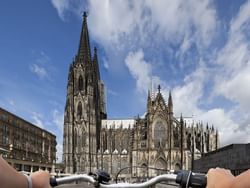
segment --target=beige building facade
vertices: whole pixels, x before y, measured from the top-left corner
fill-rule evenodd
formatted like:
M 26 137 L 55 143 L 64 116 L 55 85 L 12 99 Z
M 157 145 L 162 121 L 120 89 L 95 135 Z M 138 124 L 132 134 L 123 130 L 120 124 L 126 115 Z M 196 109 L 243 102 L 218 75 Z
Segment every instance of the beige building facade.
M 1 108 L 0 109 L 0 153 L 4 159 L 16 169 L 19 171 L 33 172 L 41 169 L 51 171 L 56 159 L 56 136 L 47 131 L 42 129 L 19 117 Z

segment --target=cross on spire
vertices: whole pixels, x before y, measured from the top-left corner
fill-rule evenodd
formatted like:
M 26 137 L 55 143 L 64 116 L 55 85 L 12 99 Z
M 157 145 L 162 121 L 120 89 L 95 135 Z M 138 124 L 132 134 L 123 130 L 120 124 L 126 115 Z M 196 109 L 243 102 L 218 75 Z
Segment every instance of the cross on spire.
M 158 93 L 160 93 L 161 87 L 162 86 L 158 85 Z
M 87 17 L 87 12 L 85 10 L 82 15 L 82 16 L 85 20 Z

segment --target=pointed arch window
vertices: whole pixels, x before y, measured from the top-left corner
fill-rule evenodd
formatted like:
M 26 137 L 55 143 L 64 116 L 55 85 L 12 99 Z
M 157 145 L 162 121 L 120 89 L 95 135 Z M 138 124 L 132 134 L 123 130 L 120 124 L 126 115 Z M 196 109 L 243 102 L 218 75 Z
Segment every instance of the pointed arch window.
M 191 149 L 191 138 L 192 140 L 190 132 L 187 137 L 187 147 L 190 151 Z
M 78 79 L 78 88 L 80 91 L 83 90 L 83 79 L 81 75 L 80 75 Z
M 88 74 L 85 79 L 85 93 L 89 92 L 88 91 L 88 87 L 87 89 L 88 83 Z
M 154 129 L 154 144 L 156 148 L 157 146 L 157 148 L 161 146 L 164 147 L 166 142 L 167 135 L 166 134 L 166 129 L 163 123 L 159 121 L 159 122 L 156 123 Z
M 103 138 L 103 150 L 104 152 L 107 148 L 108 150 L 107 145 L 107 135 L 108 134 L 104 133 Z
M 145 177 L 147 176 L 147 166 L 144 162 L 141 166 L 142 168 L 141 173 L 142 171 L 142 176 Z
M 159 169 L 163 169 L 163 170 L 167 169 L 167 163 L 163 158 L 159 158 L 155 163 L 155 168 Z M 160 170 L 157 170 L 157 175 L 163 174 L 164 172 Z
M 78 139 L 77 128 L 74 128 L 74 139 L 73 137 L 74 141 L 74 148 L 75 146 L 77 151 L 78 149 L 78 141 L 77 137 Z
M 195 138 L 196 148 L 201 151 L 201 135 L 202 134 L 198 133 Z
M 180 132 L 179 127 L 175 127 L 173 133 L 174 131 L 174 136 L 173 134 L 174 138 L 174 147 L 180 147 L 180 140 L 179 135 L 180 137 Z
M 70 104 L 69 99 L 67 99 L 65 107 L 65 122 L 68 122 L 70 119 Z
M 181 170 L 181 165 L 178 163 L 176 163 L 175 166 L 175 170 Z
M 209 134 L 207 134 L 206 137 L 206 145 L 207 149 L 206 147 L 208 153 L 210 150 L 209 143 L 210 145 Z
M 80 102 L 78 103 L 77 112 L 77 118 L 80 119 L 81 119 L 82 115 L 82 103 Z
M 82 131 L 82 146 L 85 146 L 86 144 L 86 132 L 84 131 Z

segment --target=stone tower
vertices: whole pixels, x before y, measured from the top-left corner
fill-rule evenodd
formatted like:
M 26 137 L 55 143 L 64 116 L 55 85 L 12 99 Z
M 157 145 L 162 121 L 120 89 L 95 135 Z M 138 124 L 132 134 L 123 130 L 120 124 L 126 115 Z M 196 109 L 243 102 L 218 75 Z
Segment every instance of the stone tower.
M 106 115 L 104 89 L 104 84 L 100 79 L 100 75 L 98 61 L 97 50 L 95 47 L 93 58 L 91 55 L 91 47 L 90 47 L 86 12 L 83 16 L 83 21 L 78 52 L 69 68 L 66 103 L 65 108 L 64 121 L 63 159 L 66 173 L 72 173 L 86 171 L 84 172 L 94 171 L 97 167 L 97 152 L 100 146 L 100 139 L 101 120 L 106 119 Z

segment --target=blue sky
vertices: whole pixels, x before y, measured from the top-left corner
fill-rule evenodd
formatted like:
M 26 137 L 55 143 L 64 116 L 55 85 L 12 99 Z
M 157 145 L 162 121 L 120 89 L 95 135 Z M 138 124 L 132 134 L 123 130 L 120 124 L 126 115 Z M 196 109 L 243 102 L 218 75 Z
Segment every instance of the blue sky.
M 191 0 L 183 1 L 159 0 L 131 1 L 119 0 L 115 1 L 104 0 L 100 1 L 96 0 L 56 0 L 36 1 L 28 0 L 26 1 L 0 1 L 0 106 L 35 124 L 56 134 L 58 138 L 58 150 L 60 155 L 62 147 L 62 138 L 63 116 L 66 94 L 66 88 L 69 65 L 76 54 L 79 42 L 82 20 L 81 15 L 83 11 L 88 11 L 88 21 L 92 51 L 95 45 L 98 51 L 101 76 L 106 85 L 107 93 L 107 109 L 109 118 L 130 118 L 145 113 L 147 92 L 151 88 L 155 89 L 159 83 L 162 87 L 162 92 L 166 97 L 170 89 L 172 91 L 175 115 L 192 116 L 217 127 L 221 136 L 221 145 L 238 142 L 249 142 L 250 123 L 250 85 L 250 2 L 241 0 L 213 1 L 205 0 L 199 1 Z

